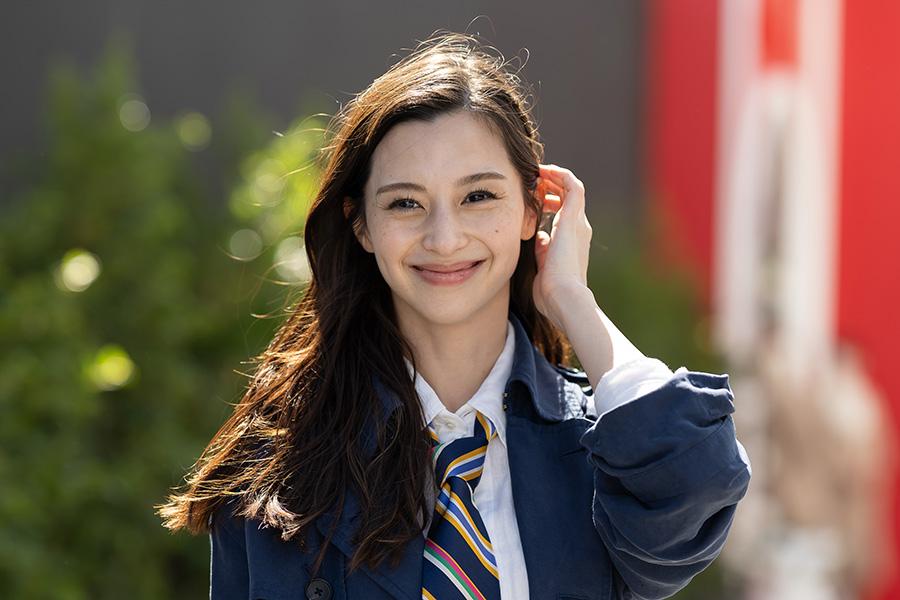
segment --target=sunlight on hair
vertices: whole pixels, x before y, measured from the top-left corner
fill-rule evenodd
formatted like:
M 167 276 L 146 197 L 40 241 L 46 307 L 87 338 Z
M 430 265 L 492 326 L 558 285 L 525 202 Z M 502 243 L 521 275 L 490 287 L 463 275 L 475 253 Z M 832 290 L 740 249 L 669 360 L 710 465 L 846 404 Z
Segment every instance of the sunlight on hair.
M 195 152 L 201 151 L 209 145 L 212 134 L 210 122 L 205 116 L 197 112 L 190 112 L 180 117 L 177 121 L 175 127 L 178 137 L 184 147 L 190 151 Z
M 66 253 L 53 275 L 57 286 L 64 291 L 81 292 L 87 289 L 97 278 L 100 274 L 102 269 L 99 257 L 87 251 L 79 249 L 75 249 Z
M 88 364 L 85 369 L 85 374 L 92 385 L 101 391 L 110 391 L 118 389 L 126 385 L 133 380 L 136 373 L 135 364 L 125 350 L 117 345 L 111 344 L 105 346 L 99 350 L 93 361 Z
M 118 107 L 118 114 L 121 124 L 130 131 L 136 132 L 141 131 L 146 128 L 149 124 L 151 117 L 149 109 L 143 98 L 136 94 L 125 94 L 119 98 Z
M 249 229 L 241 229 L 233 233 L 229 241 L 229 251 L 232 257 L 238 260 L 245 261 L 250 261 L 258 257 L 263 249 L 263 242 L 261 236 L 255 230 Z
M 278 274 L 287 282 L 297 282 L 309 280 L 310 276 L 310 272 L 308 260 L 302 238 L 296 236 L 292 236 L 285 239 L 278 244 L 275 254 L 275 261 L 274 266 Z

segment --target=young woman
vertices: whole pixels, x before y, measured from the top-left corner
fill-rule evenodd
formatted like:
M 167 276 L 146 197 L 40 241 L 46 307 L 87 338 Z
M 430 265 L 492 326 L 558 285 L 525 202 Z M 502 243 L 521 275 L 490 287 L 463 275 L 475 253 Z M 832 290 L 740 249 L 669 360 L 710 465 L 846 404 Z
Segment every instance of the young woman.
M 749 479 L 749 466 L 734 434 L 732 397 L 725 377 L 671 370 L 642 354 L 606 318 L 585 282 L 591 229 L 585 215 L 585 190 L 568 169 L 540 164 L 541 148 L 517 77 L 472 39 L 450 34 L 428 42 L 373 83 L 338 114 L 320 189 L 304 230 L 313 279 L 301 301 L 264 354 L 246 396 L 206 450 L 183 491 L 161 510 L 168 526 L 212 533 L 211 598 L 434 598 L 665 598 L 679 589 L 718 555 Z M 549 232 L 537 231 L 542 210 L 556 213 Z M 573 350 L 586 373 L 559 366 Z

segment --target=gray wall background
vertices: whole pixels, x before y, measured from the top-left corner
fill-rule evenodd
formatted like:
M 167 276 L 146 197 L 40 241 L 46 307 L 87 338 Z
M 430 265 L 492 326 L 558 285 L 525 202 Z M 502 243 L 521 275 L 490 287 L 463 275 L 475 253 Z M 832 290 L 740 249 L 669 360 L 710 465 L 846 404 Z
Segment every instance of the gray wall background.
M 39 120 L 46 82 L 46 67 L 55 56 L 68 55 L 83 68 L 95 63 L 113 32 L 123 32 L 133 41 L 142 91 L 154 117 L 167 117 L 188 108 L 213 116 L 222 108 L 225 94 L 237 86 L 249 87 L 262 108 L 274 115 L 283 129 L 297 116 L 302 99 L 330 112 L 391 65 L 391 56 L 440 28 L 482 34 L 507 56 L 530 54 L 523 74 L 536 91 L 546 160 L 571 168 L 586 184 L 593 215 L 602 205 L 634 221 L 640 190 L 644 1 L 636 0 L 551 1 L 461 0 L 450 2 L 395 0 L 368 2 L 361 0 L 316 1 L 264 0 L 249 2 L 198 0 L 34 0 L 27 2 L 6 2 L 0 12 L 0 164 L 39 150 L 45 133 Z

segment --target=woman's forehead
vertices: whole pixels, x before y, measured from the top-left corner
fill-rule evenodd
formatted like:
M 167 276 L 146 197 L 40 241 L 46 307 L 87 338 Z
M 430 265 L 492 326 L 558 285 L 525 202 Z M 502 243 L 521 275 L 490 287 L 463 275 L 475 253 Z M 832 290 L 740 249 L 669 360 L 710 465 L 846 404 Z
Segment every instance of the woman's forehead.
M 373 155 L 369 187 L 378 188 L 396 181 L 403 182 L 418 179 L 436 179 L 457 181 L 477 173 L 497 173 L 509 178 L 517 176 L 516 170 L 509 159 L 502 138 L 483 120 L 461 110 L 428 121 L 422 120 L 404 121 L 393 127 L 377 146 Z

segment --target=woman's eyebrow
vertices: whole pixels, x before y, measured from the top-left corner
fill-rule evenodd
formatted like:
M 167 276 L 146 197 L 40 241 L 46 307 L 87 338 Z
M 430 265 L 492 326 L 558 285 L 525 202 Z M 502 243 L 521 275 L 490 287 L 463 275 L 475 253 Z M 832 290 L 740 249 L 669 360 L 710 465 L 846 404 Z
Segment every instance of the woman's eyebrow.
M 506 176 L 498 172 L 490 171 L 486 171 L 464 176 L 455 182 L 455 187 L 464 187 L 471 184 L 486 180 L 507 180 Z M 416 183 L 408 182 L 394 182 L 382 186 L 377 189 L 376 195 L 397 191 L 405 191 L 426 192 L 427 190 L 425 186 Z
M 482 172 L 466 176 L 460 179 L 456 183 L 456 187 L 462 187 L 486 180 L 507 180 L 506 176 L 498 172 L 490 171 Z
M 409 191 L 425 192 L 426 188 L 421 185 L 409 182 L 395 182 L 379 187 L 375 194 L 378 195 L 389 192 L 398 191 L 398 190 Z

